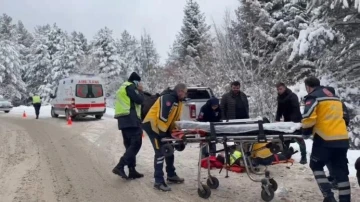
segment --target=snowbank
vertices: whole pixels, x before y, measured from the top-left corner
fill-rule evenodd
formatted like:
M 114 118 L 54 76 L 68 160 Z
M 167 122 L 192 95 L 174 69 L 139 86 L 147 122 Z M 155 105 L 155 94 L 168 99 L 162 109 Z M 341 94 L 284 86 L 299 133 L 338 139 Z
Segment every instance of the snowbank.
M 23 106 L 15 107 L 10 111 L 9 115 L 19 115 L 19 117 L 22 116 L 23 113 L 26 112 L 27 116 L 34 117 L 35 117 L 35 112 L 33 107 L 31 106 L 25 106 L 21 105 Z M 40 118 L 50 118 L 51 116 L 51 105 L 44 105 L 46 106 L 42 106 L 40 110 Z M 106 110 L 105 117 L 112 118 L 114 117 L 114 109 L 112 108 L 106 108 Z

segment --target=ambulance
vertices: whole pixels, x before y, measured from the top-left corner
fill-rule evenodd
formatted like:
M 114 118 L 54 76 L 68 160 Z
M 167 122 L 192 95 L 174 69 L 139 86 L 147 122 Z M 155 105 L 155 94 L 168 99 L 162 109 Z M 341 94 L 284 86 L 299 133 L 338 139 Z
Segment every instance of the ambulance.
M 51 102 L 51 117 L 56 118 L 60 115 L 64 115 L 67 119 L 71 118 L 74 119 L 78 117 L 93 116 L 97 119 L 101 119 L 106 111 L 106 101 L 104 89 L 104 84 L 100 78 L 92 75 L 78 75 L 74 76 L 60 80 L 57 87 L 54 90 L 52 94 L 50 94 Z

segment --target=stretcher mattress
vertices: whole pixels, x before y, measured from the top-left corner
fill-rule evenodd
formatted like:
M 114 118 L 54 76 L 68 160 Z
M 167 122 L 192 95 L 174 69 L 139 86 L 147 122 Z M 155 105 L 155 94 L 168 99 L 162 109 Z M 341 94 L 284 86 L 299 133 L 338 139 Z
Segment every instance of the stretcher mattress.
M 249 124 L 239 124 L 219 125 L 215 125 L 215 130 L 217 134 L 237 134 L 253 132 L 257 132 L 259 129 L 259 125 L 256 123 L 253 123 Z M 294 133 L 300 130 L 301 128 L 301 123 L 285 122 L 277 122 L 275 123 L 264 123 L 263 126 L 264 132 L 269 131 L 289 134 Z M 176 121 L 176 125 L 178 129 L 198 129 L 203 130 L 207 132 L 210 132 L 210 123 L 208 122 L 204 122 L 184 121 Z

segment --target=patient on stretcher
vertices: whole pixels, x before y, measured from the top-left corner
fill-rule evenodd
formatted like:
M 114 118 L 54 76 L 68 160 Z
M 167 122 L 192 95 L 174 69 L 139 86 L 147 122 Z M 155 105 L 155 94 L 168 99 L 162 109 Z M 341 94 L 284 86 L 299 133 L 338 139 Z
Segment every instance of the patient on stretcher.
M 292 147 L 291 147 L 287 150 L 277 154 L 273 154 L 266 146 L 267 143 L 255 143 L 250 150 L 251 152 L 251 162 L 253 166 L 256 166 L 261 165 L 266 166 L 279 163 L 290 162 L 292 161 L 291 156 L 295 153 Z M 237 165 L 243 167 L 244 165 L 244 159 L 242 154 L 240 151 L 233 149 L 235 150 L 231 151 L 230 158 L 230 166 Z M 223 154 L 219 154 L 216 159 L 221 162 L 223 164 L 225 163 L 225 159 Z

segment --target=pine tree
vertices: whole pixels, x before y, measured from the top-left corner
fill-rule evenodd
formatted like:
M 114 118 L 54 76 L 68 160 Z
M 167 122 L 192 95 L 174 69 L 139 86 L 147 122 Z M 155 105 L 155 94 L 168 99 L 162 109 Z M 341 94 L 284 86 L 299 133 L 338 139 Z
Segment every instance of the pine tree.
M 211 62 L 212 58 L 211 53 L 212 55 L 213 48 L 209 31 L 211 27 L 205 23 L 205 15 L 200 11 L 200 7 L 198 3 L 192 0 L 188 0 L 186 5 L 184 11 L 183 25 L 180 32 L 177 36 L 177 38 L 174 43 L 170 55 L 170 59 L 167 63 L 173 63 L 181 65 L 185 64 L 187 60 L 194 60 L 198 64 Z
M 107 92 L 112 93 L 117 89 L 120 82 L 122 82 L 122 78 L 121 75 L 123 75 L 125 71 L 122 67 L 122 62 L 119 58 L 119 54 L 118 54 L 116 46 L 115 41 L 112 36 L 112 31 L 106 27 L 100 30 L 95 36 L 90 49 L 90 54 L 89 56 L 91 60 L 89 67 L 90 68 L 94 69 L 96 73 L 100 74 L 104 81 L 107 87 Z
M 21 100 L 26 93 L 26 89 L 25 84 L 21 78 L 22 68 L 22 57 L 20 51 L 23 47 L 17 43 L 16 38 L 16 25 L 12 23 L 12 18 L 4 13 L 0 18 L 0 94 L 7 98 L 11 100 Z
M 117 47 L 120 57 L 124 64 L 123 63 L 124 74 L 122 75 L 124 78 L 131 74 L 131 72 L 136 72 L 140 74 L 140 76 L 143 72 L 140 65 L 140 58 L 139 60 L 140 54 L 140 46 L 137 40 L 132 36 L 125 30 L 121 35 L 120 39 L 117 43 Z
M 142 71 L 146 72 L 152 69 L 157 67 L 159 64 L 159 55 L 156 50 L 154 43 L 150 35 L 146 33 L 146 31 L 145 30 L 143 34 L 141 37 L 141 46 L 140 59 L 141 67 Z

